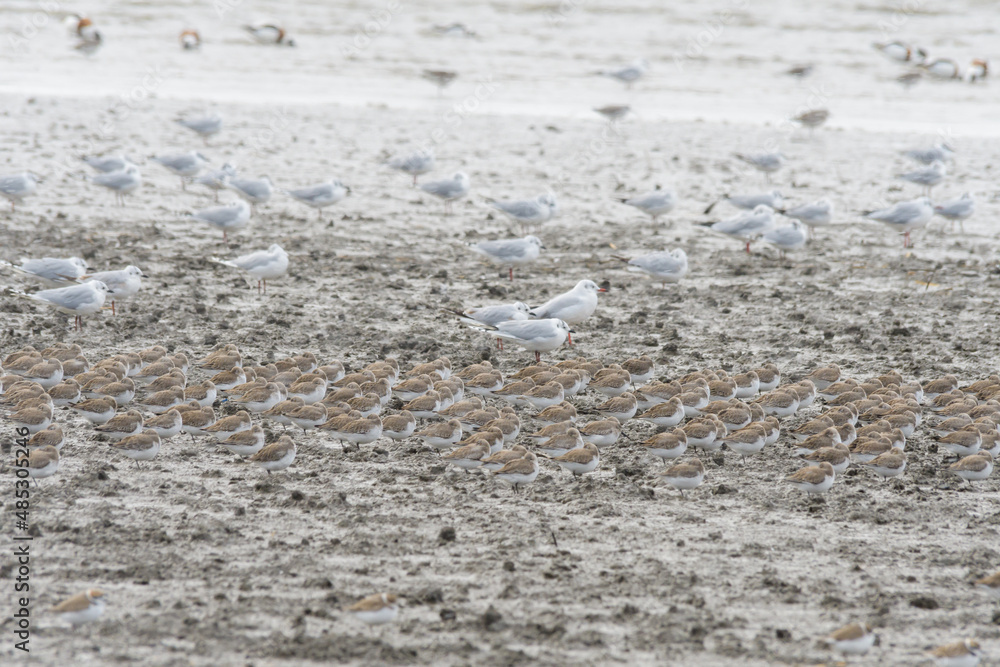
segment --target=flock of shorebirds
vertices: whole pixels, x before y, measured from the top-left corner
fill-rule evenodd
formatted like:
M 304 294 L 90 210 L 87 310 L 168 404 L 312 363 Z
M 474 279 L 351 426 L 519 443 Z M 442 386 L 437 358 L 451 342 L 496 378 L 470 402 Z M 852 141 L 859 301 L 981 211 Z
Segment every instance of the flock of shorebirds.
M 309 351 L 262 366 L 249 365 L 235 344 L 221 345 L 199 361 L 158 346 L 90 362 L 78 345 L 59 344 L 46 349 L 24 348 L 3 358 L 0 402 L 9 412 L 6 419 L 25 440 L 29 452 L 16 462 L 36 481 L 58 474 L 67 427 L 108 441 L 110 454 L 133 460 L 137 468 L 160 455 L 162 443 L 181 434 L 213 444 L 261 467 L 269 475 L 292 467 L 298 452 L 294 430 L 320 435 L 317 444 L 340 443 L 343 450 L 388 440 L 418 439 L 450 465 L 510 484 L 516 493 L 534 483 L 546 461 L 578 477 L 602 470 L 602 451 L 631 449 L 665 462 L 658 481 L 683 495 L 703 485 L 722 448 L 740 457 L 745 467 L 782 440 L 790 466 L 802 466 L 784 478 L 788 486 L 813 496 L 830 492 L 838 475 L 854 464 L 881 479 L 901 477 L 914 453 L 906 450 L 907 440 L 921 429 L 935 443 L 916 454 L 923 460 L 943 451 L 957 460 L 944 463 L 944 471 L 971 484 L 989 479 L 1000 451 L 1000 377 L 995 375 L 965 385 L 950 375 L 920 384 L 893 372 L 863 380 L 848 377 L 835 365 L 817 368 L 795 382 L 782 383 L 781 371 L 772 363 L 731 375 L 721 370 L 702 370 L 667 380 L 648 356 L 610 364 L 582 357 L 551 364 L 538 362 L 507 375 L 486 360 L 455 370 L 444 357 L 403 370 L 393 357 L 351 371 L 338 361 L 322 363 Z M 359 602 L 351 611 L 371 624 L 392 620 L 396 612 L 395 596 L 381 593 Z M 91 620 L 104 594 L 88 590 L 56 609 L 74 624 Z M 829 640 L 844 653 L 862 652 L 871 646 L 870 631 L 851 626 Z M 1000 573 L 975 582 L 1000 598 Z M 283 427 L 272 435 L 261 424 L 266 420 Z M 59 419 L 59 407 L 84 420 Z M 822 402 L 821 411 L 802 412 Z

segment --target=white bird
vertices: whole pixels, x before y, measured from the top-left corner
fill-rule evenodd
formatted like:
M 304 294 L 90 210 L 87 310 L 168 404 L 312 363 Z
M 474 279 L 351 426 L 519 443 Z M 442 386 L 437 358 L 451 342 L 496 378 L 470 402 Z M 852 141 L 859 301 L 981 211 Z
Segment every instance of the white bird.
M 175 122 L 184 127 L 197 133 L 207 144 L 210 137 L 220 132 L 223 124 L 223 120 L 221 116 L 213 113 L 208 115 L 177 119 Z
M 98 173 L 109 173 L 123 170 L 133 163 L 127 158 L 123 156 L 112 156 L 98 157 L 84 156 L 80 158 Z
M 23 203 L 24 199 L 32 195 L 36 192 L 38 183 L 41 179 L 31 172 L 22 172 L 24 173 L 7 176 L 0 176 L 0 194 L 11 202 L 11 210 L 15 211 L 15 205 Z
M 786 159 L 779 151 L 772 153 L 750 154 L 734 154 L 737 158 L 750 165 L 756 169 L 764 173 L 768 182 L 770 182 L 770 174 L 779 170 L 784 166 Z
M 641 79 L 646 73 L 649 67 L 649 63 L 645 60 L 640 58 L 629 65 L 615 70 L 602 70 L 597 73 L 600 75 L 617 80 L 625 84 L 626 88 L 630 89 L 634 83 Z
M 59 258 L 44 257 L 37 259 L 22 259 L 20 267 L 0 260 L 0 265 L 5 266 L 27 277 L 38 281 L 47 287 L 58 288 L 75 282 L 87 272 L 86 261 L 79 257 Z
M 278 26 L 271 24 L 264 24 L 262 25 L 253 25 L 243 26 L 243 29 L 249 33 L 258 43 L 292 47 L 296 46 L 295 41 L 287 36 L 285 30 Z
M 775 225 L 774 212 L 770 207 L 762 204 L 758 206 L 751 212 L 745 212 L 729 219 L 712 223 L 705 223 L 713 231 L 737 238 L 743 239 L 746 243 L 746 252 L 750 253 L 750 244 L 753 239 L 773 229 Z
M 240 256 L 233 260 L 225 260 L 213 257 L 213 261 L 223 265 L 244 270 L 252 277 L 257 280 L 259 294 L 263 283 L 263 293 L 266 293 L 266 282 L 285 275 L 289 264 L 287 252 L 278 244 L 273 244 L 267 249 Z
M 75 328 L 79 329 L 82 325 L 82 316 L 99 312 L 103 306 L 107 295 L 111 290 L 100 280 L 67 287 L 40 291 L 32 294 L 26 294 L 22 292 L 15 292 L 18 296 L 49 305 L 54 307 L 61 312 L 74 315 Z
M 485 241 L 469 245 L 470 249 L 488 259 L 493 263 L 507 267 L 509 271 L 509 279 L 513 281 L 513 267 L 527 264 L 536 260 L 544 247 L 537 237 L 529 235 L 519 239 Z
M 888 43 L 873 43 L 873 47 L 887 57 L 898 62 L 910 62 L 916 64 L 922 63 L 927 56 L 926 52 L 922 49 L 909 46 L 900 42 L 890 42 Z
M 581 323 L 590 317 L 596 310 L 598 303 L 598 293 L 609 291 L 605 288 L 601 288 L 594 281 L 585 279 L 578 282 L 573 289 L 555 297 L 542 305 L 531 309 L 531 315 L 537 319 L 557 319 L 571 325 Z M 572 345 L 571 335 L 568 342 Z
M 941 161 L 934 161 L 930 166 L 910 172 L 899 174 L 895 177 L 923 186 L 926 190 L 928 195 L 933 187 L 942 182 L 947 174 L 947 169 L 945 163 Z
M 114 192 L 116 200 L 121 206 L 125 206 L 125 196 L 137 190 L 142 185 L 142 177 L 138 167 L 129 163 L 123 170 L 99 174 L 90 178 L 93 183 L 104 187 Z
M 969 218 L 975 211 L 975 200 L 971 193 L 965 193 L 959 198 L 950 200 L 933 206 L 935 214 L 949 220 L 953 224 L 957 221 L 964 234 L 964 220 Z
M 85 283 L 95 281 L 104 283 L 109 290 L 109 296 L 112 300 L 112 307 L 113 315 L 116 315 L 116 301 L 127 301 L 141 290 L 141 278 L 145 276 L 140 269 L 133 265 L 129 265 L 125 269 L 90 273 L 81 276 L 80 281 Z
M 317 210 L 319 218 L 322 219 L 322 208 L 338 203 L 352 191 L 338 179 L 333 179 L 328 182 L 305 188 L 285 191 L 285 193 L 297 200 Z
M 408 174 L 413 177 L 413 185 L 416 186 L 417 182 L 417 177 L 433 170 L 435 162 L 435 157 L 433 151 L 418 151 L 414 153 L 403 157 L 395 158 L 384 163 L 394 169 Z
M 524 231 L 525 226 L 534 225 L 539 225 L 551 219 L 559 208 L 554 195 L 545 193 L 532 200 L 519 200 L 509 201 L 487 200 L 491 207 L 499 211 L 509 218 L 519 223 Z
M 446 209 L 450 212 L 451 202 L 465 196 L 469 191 L 470 183 L 469 178 L 464 172 L 458 172 L 448 179 L 437 181 L 428 182 L 420 186 L 421 190 L 441 199 L 446 202 Z
M 459 316 L 461 321 L 472 326 L 483 324 L 495 326 L 503 322 L 515 320 L 529 320 L 530 309 L 527 305 L 521 302 L 508 304 L 469 308 L 463 311 L 448 310 Z
M 540 353 L 552 351 L 563 345 L 572 332 L 568 324 L 560 319 L 550 318 L 551 319 L 506 321 L 493 326 L 483 324 L 478 327 L 490 332 L 494 336 L 500 339 L 513 342 L 535 353 L 536 362 L 540 361 Z
M 764 233 L 760 237 L 763 241 L 780 249 L 783 256 L 786 251 L 800 249 L 806 244 L 806 235 L 801 222 L 798 220 L 794 220 L 788 225 L 777 227 Z
M 905 156 L 927 165 L 930 165 L 937 161 L 945 162 L 951 160 L 955 153 L 954 149 L 948 144 L 943 142 L 931 147 L 911 149 L 904 152 Z
M 629 259 L 625 257 L 614 256 L 615 258 L 627 263 L 629 271 L 645 273 L 661 281 L 665 289 L 667 283 L 678 283 L 686 274 L 688 270 L 688 260 L 684 249 L 677 248 L 672 251 L 659 251 Z
M 960 66 L 955 61 L 945 58 L 940 58 L 929 62 L 925 62 L 918 65 L 918 66 L 932 76 L 941 79 L 946 79 L 961 80 L 963 76 Z
M 214 191 L 214 198 L 217 203 L 219 199 L 218 192 L 226 188 L 226 182 L 231 178 L 235 178 L 237 174 L 235 167 L 229 163 L 225 163 L 221 169 L 208 171 L 198 176 L 194 179 L 194 183 L 204 186 Z
M 207 223 L 222 230 L 224 235 L 224 242 L 228 241 L 227 231 L 242 229 L 248 224 L 251 212 L 251 207 L 243 201 L 237 201 L 232 204 L 208 208 L 197 211 L 189 217 Z
M 805 224 L 810 228 L 828 225 L 831 223 L 834 209 L 832 202 L 826 198 L 822 198 L 814 202 L 779 211 L 784 216 L 798 220 Z
M 928 197 L 921 197 L 916 199 L 898 203 L 887 209 L 864 212 L 864 217 L 881 222 L 896 230 L 904 235 L 904 248 L 910 246 L 910 234 L 913 230 L 924 227 L 934 215 L 934 210 L 931 201 Z
M 163 166 L 176 175 L 181 178 L 182 189 L 186 190 L 186 182 L 198 174 L 204 166 L 209 162 L 208 159 L 195 150 L 188 153 L 154 157 L 152 159 Z
M 710 213 L 717 204 L 724 201 L 737 208 L 751 211 L 761 205 L 766 205 L 773 209 L 777 210 L 781 208 L 783 203 L 783 197 L 780 191 L 776 190 L 770 192 L 754 194 L 736 195 L 724 195 L 719 199 L 709 205 L 704 211 L 706 215 Z
M 624 204 L 635 208 L 650 216 L 654 222 L 658 220 L 659 216 L 667 214 L 674 209 L 677 200 L 674 192 L 669 190 L 657 190 L 649 193 L 630 198 L 620 198 L 617 200 Z
M 233 177 L 226 180 L 225 184 L 227 188 L 233 191 L 242 198 L 251 204 L 251 209 L 256 210 L 256 205 L 265 203 L 269 201 L 273 193 L 273 186 L 268 176 L 264 176 L 259 179 L 245 179 Z

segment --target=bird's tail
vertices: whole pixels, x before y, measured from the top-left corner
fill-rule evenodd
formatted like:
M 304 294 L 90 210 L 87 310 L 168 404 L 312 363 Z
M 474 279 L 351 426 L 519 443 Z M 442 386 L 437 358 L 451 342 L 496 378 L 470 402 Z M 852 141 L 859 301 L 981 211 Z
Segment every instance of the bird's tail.
M 210 261 L 232 268 L 239 268 L 234 262 L 216 257 L 212 256 Z
M 724 196 L 714 201 L 704 210 L 704 214 L 709 215 L 716 205 L 726 198 L 726 196 Z

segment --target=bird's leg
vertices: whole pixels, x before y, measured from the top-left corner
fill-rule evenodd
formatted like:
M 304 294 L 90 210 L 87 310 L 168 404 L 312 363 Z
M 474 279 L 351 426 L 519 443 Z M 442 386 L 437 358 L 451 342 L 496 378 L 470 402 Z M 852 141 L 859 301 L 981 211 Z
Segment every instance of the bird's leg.
M 266 296 L 266 280 L 264 280 L 262 281 L 263 285 L 263 291 Z
M 539 363 L 540 363 L 540 352 L 536 351 L 535 354 L 536 364 Z
M 37 479 L 33 478 L 32 479 L 32 480 L 37 488 L 39 485 L 37 481 Z
M 567 336 L 569 345 L 572 346 L 573 346 L 572 338 L 571 333 L 568 333 Z
M 262 281 L 258 280 L 258 286 L 257 284 L 258 289 L 258 293 L 260 296 L 261 292 L 261 282 Z
M 228 240 L 227 233 L 224 229 L 223 233 L 224 235 L 224 244 L 228 244 Z
M 509 269 L 509 280 L 512 281 L 513 281 L 513 271 L 511 266 Z
M 182 190 L 185 191 L 186 191 L 186 182 L 183 176 L 180 178 L 182 186 Z
M 750 247 L 751 241 L 748 239 L 746 242 L 746 244 L 745 249 L 747 254 L 750 254 Z
M 115 302 L 116 301 L 112 300 L 112 304 L 113 316 L 116 316 L 116 307 Z

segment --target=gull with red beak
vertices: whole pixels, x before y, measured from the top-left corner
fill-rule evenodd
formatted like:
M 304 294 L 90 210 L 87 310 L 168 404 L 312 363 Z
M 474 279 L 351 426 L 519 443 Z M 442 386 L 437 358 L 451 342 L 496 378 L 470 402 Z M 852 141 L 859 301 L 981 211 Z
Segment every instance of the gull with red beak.
M 591 280 L 580 280 L 572 290 L 555 297 L 541 306 L 531 309 L 530 314 L 537 319 L 552 318 L 560 320 L 569 325 L 573 325 L 581 323 L 588 319 L 596 310 L 598 303 L 598 292 L 608 292 Z M 572 340 L 570 335 L 568 344 L 572 345 Z

